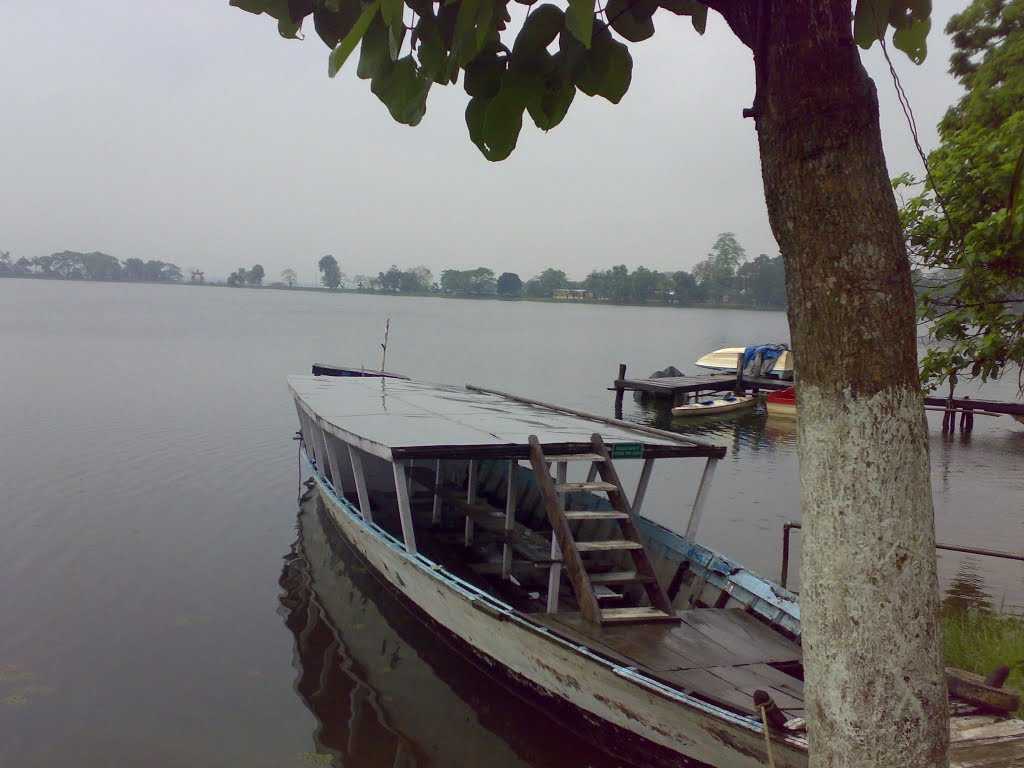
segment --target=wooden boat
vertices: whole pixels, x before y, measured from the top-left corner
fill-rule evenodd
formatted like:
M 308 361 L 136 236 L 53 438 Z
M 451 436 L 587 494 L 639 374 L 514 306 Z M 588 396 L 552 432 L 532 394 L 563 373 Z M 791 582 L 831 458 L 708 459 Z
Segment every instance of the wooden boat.
M 727 347 L 710 352 L 696 360 L 694 364 L 703 368 L 717 371 L 730 372 L 736 371 L 738 356 L 743 355 L 746 349 L 745 347 Z M 793 356 L 791 351 L 787 350 L 781 354 L 770 372 L 763 375 L 767 377 L 785 379 L 793 379 Z
M 702 397 L 694 401 L 676 406 L 671 409 L 673 416 L 682 417 L 689 417 L 704 416 L 728 413 L 754 406 L 759 398 L 753 395 L 737 395 L 729 394 L 712 397 Z
M 790 387 L 783 390 L 779 390 L 771 393 L 766 396 L 765 401 L 766 409 L 769 416 L 776 416 L 790 418 L 794 418 L 797 416 L 796 393 L 795 387 Z
M 765 690 L 791 725 L 804 714 L 799 606 L 795 595 L 695 541 L 715 467 L 726 450 L 674 434 L 469 386 L 449 387 L 411 380 L 293 376 L 289 380 L 322 514 L 397 596 L 456 649 L 539 697 L 548 707 L 573 716 L 577 729 L 614 754 L 646 764 L 678 765 L 686 760 L 750 768 L 768 763 L 768 744 L 777 767 L 807 765 L 807 739 L 799 729 L 775 727 L 767 735 L 752 695 Z M 974 765 L 980 749 L 999 766 L 1024 759 L 1024 722 L 979 712 L 955 701 L 953 766 Z M 698 459 L 706 463 L 681 534 L 643 516 L 644 497 L 657 460 Z M 643 462 L 636 489 L 627 493 L 615 465 L 620 459 Z

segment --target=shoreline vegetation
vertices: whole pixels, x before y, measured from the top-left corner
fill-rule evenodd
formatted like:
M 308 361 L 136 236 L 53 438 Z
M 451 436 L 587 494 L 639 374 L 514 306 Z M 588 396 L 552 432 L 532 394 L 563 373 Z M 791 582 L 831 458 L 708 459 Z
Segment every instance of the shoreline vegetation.
M 551 266 L 525 282 L 514 272 L 497 273 L 488 267 L 443 270 L 436 282 L 430 269 L 422 265 L 402 270 L 394 265 L 376 276 L 360 275 L 346 277 L 334 255 L 324 255 L 318 262 L 320 286 L 299 285 L 296 270 L 283 269 L 278 280 L 269 283 L 262 264 L 239 268 L 222 281 L 207 280 L 203 270 L 192 269 L 187 279 L 182 269 L 175 264 L 131 258 L 124 261 L 100 252 L 85 253 L 66 251 L 32 259 L 15 259 L 10 253 L 0 251 L 0 277 L 116 282 L 141 282 L 317 291 L 397 296 L 531 301 L 630 306 L 666 306 L 760 310 L 785 310 L 785 276 L 782 257 L 763 254 L 750 260 L 732 233 L 721 233 L 706 258 L 689 271 L 662 272 L 641 266 L 631 270 L 625 265 L 590 272 L 583 280 L 571 280 L 563 270 Z

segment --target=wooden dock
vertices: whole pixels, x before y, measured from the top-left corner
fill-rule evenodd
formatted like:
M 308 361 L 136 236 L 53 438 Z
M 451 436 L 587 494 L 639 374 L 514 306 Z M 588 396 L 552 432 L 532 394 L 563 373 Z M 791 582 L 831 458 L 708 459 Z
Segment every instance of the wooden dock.
M 739 371 L 727 373 L 712 373 L 690 376 L 651 378 L 626 378 L 626 364 L 620 364 L 618 374 L 611 387 L 615 392 L 615 412 L 617 418 L 621 418 L 623 394 L 627 391 L 640 392 L 649 397 L 671 400 L 674 405 L 688 400 L 691 396 L 706 393 L 729 391 L 743 392 L 763 390 L 778 390 L 793 386 L 794 382 L 771 378 L 743 377 Z M 1011 402 L 977 399 L 966 397 L 954 398 L 931 396 L 925 398 L 926 410 L 944 410 L 943 432 L 956 432 L 956 416 L 960 414 L 960 431 L 966 433 L 972 432 L 974 415 L 993 416 L 1009 415 L 1024 424 L 1024 402 Z
M 674 405 L 688 400 L 691 395 L 715 392 L 738 391 L 779 390 L 792 386 L 794 382 L 771 378 L 762 378 L 742 377 L 739 372 L 723 373 L 712 373 L 690 376 L 631 379 L 625 377 L 626 365 L 620 364 L 617 378 L 613 382 L 612 388 L 615 392 L 615 409 L 617 417 L 621 414 L 623 394 L 627 391 L 640 392 L 647 396 L 671 400 Z

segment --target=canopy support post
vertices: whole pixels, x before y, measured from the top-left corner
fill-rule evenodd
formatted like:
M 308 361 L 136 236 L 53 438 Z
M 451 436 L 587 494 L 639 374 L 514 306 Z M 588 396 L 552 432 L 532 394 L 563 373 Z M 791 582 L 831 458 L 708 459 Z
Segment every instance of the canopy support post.
M 331 437 L 323 430 L 324 444 L 329 466 L 331 471 L 331 481 L 338 496 L 345 496 L 345 491 L 342 480 L 342 476 L 339 470 L 336 456 L 336 452 L 331 445 Z
M 508 537 L 514 529 L 515 523 L 516 496 L 515 489 L 515 472 L 518 462 L 510 459 L 507 463 L 506 497 L 504 529 L 506 537 L 503 544 L 502 567 L 502 579 L 510 578 L 512 557 L 512 548 Z
M 356 448 L 349 444 L 348 449 L 351 464 L 355 481 L 357 495 L 360 511 L 364 519 L 369 523 L 373 523 L 373 516 L 366 485 L 364 469 L 361 457 Z
M 475 504 L 477 500 L 477 489 L 478 461 L 471 459 L 469 462 L 467 488 L 467 503 L 471 505 Z M 474 524 L 472 517 L 467 515 L 465 520 L 464 533 L 464 543 L 466 547 L 471 546 L 473 540 Z
M 694 500 L 690 517 L 684 534 L 685 538 L 691 542 L 695 541 L 696 533 L 699 526 L 706 502 L 707 496 L 714 474 L 718 459 L 708 458 L 704 468 L 698 489 Z
M 652 474 L 653 466 L 655 459 L 649 458 L 645 460 L 631 506 L 631 509 L 634 516 L 638 516 L 642 506 Z
M 416 554 L 417 550 L 413 525 L 411 506 L 408 487 L 408 479 L 404 462 L 393 462 L 393 468 L 402 532 L 406 549 L 409 554 Z
M 431 521 L 434 526 L 439 525 L 441 521 L 441 505 L 442 501 L 440 495 L 436 492 L 441 486 L 441 459 L 435 460 L 435 491 L 434 495 Z

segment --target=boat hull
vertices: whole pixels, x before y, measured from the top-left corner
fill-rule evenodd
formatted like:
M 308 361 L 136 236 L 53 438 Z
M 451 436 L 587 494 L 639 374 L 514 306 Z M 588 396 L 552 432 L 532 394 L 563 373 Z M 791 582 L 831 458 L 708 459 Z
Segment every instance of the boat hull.
M 672 415 L 678 417 L 695 417 L 728 413 L 742 410 L 754 406 L 758 399 L 753 396 L 739 396 L 730 401 L 719 398 L 715 399 L 711 405 L 703 405 L 695 403 L 677 406 L 672 408 Z
M 744 718 L 671 689 L 566 640 L 449 573 L 422 555 L 409 555 L 398 540 L 376 526 L 367 523 L 347 501 L 335 495 L 327 482 L 315 475 L 318 491 L 332 524 L 369 566 L 400 598 L 447 635 L 457 640 L 460 650 L 471 655 L 486 668 L 499 673 L 595 727 L 613 726 L 627 736 L 622 743 L 635 740 L 678 757 L 680 764 L 702 763 L 754 768 L 768 762 L 763 734 Z M 806 753 L 782 740 L 772 743 L 776 766 L 806 766 Z

